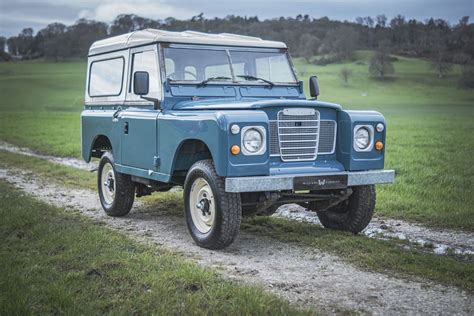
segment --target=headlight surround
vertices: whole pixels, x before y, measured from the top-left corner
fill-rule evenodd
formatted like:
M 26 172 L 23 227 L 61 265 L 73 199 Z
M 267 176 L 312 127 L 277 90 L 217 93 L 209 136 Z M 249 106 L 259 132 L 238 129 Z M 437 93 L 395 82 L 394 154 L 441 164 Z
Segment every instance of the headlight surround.
M 366 152 L 372 150 L 374 141 L 374 127 L 370 125 L 358 125 L 354 127 L 354 133 L 353 146 L 356 151 L 361 152 Z
M 242 142 L 242 153 L 246 155 L 259 155 L 263 154 L 266 150 L 266 135 L 265 128 L 260 126 L 249 126 L 242 128 L 241 138 Z

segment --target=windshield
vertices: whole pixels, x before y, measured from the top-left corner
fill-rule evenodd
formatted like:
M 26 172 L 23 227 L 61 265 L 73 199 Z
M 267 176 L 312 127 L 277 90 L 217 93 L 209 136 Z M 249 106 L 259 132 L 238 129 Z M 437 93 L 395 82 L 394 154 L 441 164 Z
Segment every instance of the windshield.
M 201 82 L 210 79 L 216 81 L 241 82 L 259 84 L 278 83 L 296 83 L 296 79 L 289 61 L 286 51 L 282 50 L 244 50 L 240 48 L 231 49 L 181 48 L 168 47 L 164 49 L 166 77 L 173 81 L 192 81 Z

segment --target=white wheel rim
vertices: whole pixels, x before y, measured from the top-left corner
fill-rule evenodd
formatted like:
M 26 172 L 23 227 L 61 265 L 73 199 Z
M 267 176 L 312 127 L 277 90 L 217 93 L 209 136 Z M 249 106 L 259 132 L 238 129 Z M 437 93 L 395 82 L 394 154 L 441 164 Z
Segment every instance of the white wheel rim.
M 204 234 L 209 232 L 212 228 L 215 222 L 215 218 L 216 214 L 215 209 L 215 201 L 212 190 L 209 184 L 206 180 L 202 178 L 197 178 L 193 183 L 190 192 L 189 206 L 192 220 L 194 224 L 198 231 Z
M 115 174 L 112 165 L 108 162 L 106 163 L 105 163 L 102 169 L 101 178 L 101 188 L 103 199 L 107 205 L 111 205 L 114 201 L 116 189 L 116 183 Z

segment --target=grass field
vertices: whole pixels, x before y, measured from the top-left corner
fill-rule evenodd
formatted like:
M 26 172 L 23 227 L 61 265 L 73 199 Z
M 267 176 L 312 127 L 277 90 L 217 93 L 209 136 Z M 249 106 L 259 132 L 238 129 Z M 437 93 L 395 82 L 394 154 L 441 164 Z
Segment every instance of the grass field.
M 111 314 L 116 315 L 127 314 L 221 315 L 283 315 L 310 314 L 310 312 L 299 310 L 273 295 L 268 294 L 257 287 L 241 285 L 223 279 L 209 269 L 205 269 L 185 260 L 181 256 L 150 246 L 144 246 L 118 233 L 76 215 L 68 214 L 62 210 L 40 202 L 16 190 L 0 180 L 0 216 L 1 260 L 0 272 L 0 314 L 5 315 L 52 314 L 81 315 Z
M 458 88 L 459 69 L 455 68 L 452 74 L 440 80 L 429 69 L 428 63 L 422 60 L 398 57 L 398 61 L 394 63 L 396 73 L 393 78 L 383 81 L 369 78 L 367 68 L 370 52 L 358 52 L 355 61 L 324 66 L 309 65 L 299 58 L 294 61 L 302 79 L 307 83 L 307 77 L 313 73 L 320 77 L 321 95 L 320 99 L 340 103 L 347 109 L 373 109 L 382 112 L 386 117 L 388 125 L 387 131 L 386 168 L 394 168 L 398 174 L 395 185 L 378 186 L 377 215 L 416 221 L 432 226 L 474 231 L 474 167 L 471 160 L 474 155 L 474 91 Z M 24 62 L 13 64 L 0 64 L 0 139 L 32 148 L 40 152 L 64 156 L 80 156 L 80 128 L 79 113 L 82 108 L 85 71 L 85 62 L 61 63 Z M 343 85 L 338 75 L 342 67 L 349 67 L 353 72 L 348 85 Z

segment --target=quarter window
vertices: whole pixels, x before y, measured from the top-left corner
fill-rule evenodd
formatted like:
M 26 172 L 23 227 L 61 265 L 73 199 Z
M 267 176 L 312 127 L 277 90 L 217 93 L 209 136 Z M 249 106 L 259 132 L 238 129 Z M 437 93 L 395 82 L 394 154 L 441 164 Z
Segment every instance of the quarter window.
M 124 59 L 120 57 L 112 59 L 97 61 L 92 62 L 90 69 L 89 90 L 89 94 L 91 97 L 112 96 L 117 96 L 121 94 L 124 68 Z
M 142 52 L 133 54 L 133 65 L 132 74 L 138 71 L 143 71 L 148 72 L 149 76 L 149 91 L 148 95 L 155 97 L 159 97 L 160 93 L 159 74 L 158 75 L 157 59 L 155 53 L 156 52 L 152 50 Z M 133 92 L 133 74 L 130 81 L 131 83 L 129 92 Z M 137 96 L 136 96 L 132 99 L 143 100 Z

